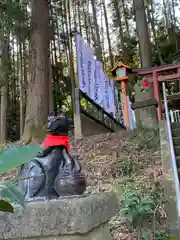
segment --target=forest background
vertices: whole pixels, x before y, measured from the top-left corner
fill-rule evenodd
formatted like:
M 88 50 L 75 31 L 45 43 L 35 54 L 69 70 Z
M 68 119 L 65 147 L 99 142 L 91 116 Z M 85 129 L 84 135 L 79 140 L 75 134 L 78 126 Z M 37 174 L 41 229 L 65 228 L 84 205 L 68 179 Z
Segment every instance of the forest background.
M 180 2 L 176 0 L 95 0 L 8 0 L 0 0 L 0 99 L 0 138 L 2 143 L 9 141 L 14 141 L 21 138 L 24 143 L 38 140 L 41 136 L 47 117 L 52 108 L 53 102 L 56 101 L 59 109 L 63 109 L 70 115 L 72 115 L 73 108 L 71 92 L 75 87 L 77 82 L 76 67 L 75 42 L 74 35 L 76 32 L 80 33 L 84 40 L 89 43 L 98 59 L 103 62 L 103 67 L 106 74 L 109 75 L 111 70 L 118 61 L 122 61 L 130 66 L 134 68 L 141 67 L 146 68 L 179 62 L 180 46 L 180 33 L 179 22 Z M 179 91 L 179 84 L 173 82 L 169 89 L 170 92 Z M 135 81 L 131 81 L 129 85 L 129 93 L 132 94 Z

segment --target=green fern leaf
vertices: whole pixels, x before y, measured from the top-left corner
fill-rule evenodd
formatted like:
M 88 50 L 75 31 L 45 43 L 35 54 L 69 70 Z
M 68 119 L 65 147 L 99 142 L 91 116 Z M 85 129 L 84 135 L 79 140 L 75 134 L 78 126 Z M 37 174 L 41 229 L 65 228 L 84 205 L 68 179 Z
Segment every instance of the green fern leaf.
M 14 211 L 14 209 L 12 205 L 8 202 L 6 200 L 0 199 L 0 212 L 6 212 L 13 213 Z
M 19 206 L 24 207 L 24 198 L 20 191 L 19 191 L 18 187 L 17 187 L 13 184 L 9 182 L 3 181 L 5 182 L 0 182 L 0 198 L 4 199 L 8 199 L 12 204 L 17 205 L 21 205 Z
M 0 174 L 2 174 L 12 170 L 13 169 L 19 166 L 28 162 L 36 156 L 37 152 L 38 152 L 41 150 L 41 146 L 39 145 L 27 145 L 25 146 L 14 146 L 0 152 Z

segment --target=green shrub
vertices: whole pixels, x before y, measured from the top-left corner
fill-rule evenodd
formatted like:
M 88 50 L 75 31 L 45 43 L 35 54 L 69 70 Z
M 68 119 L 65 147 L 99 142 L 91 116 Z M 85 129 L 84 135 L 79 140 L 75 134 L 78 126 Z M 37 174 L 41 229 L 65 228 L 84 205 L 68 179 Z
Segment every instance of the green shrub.
M 134 193 L 130 193 L 124 197 L 123 203 L 123 207 L 121 211 L 128 221 L 135 227 L 141 226 L 145 221 L 149 220 L 149 217 L 153 215 L 155 207 L 156 206 L 154 201 L 152 198 L 146 197 L 141 197 L 141 196 Z
M 140 167 L 138 163 L 137 163 L 130 157 L 124 157 L 125 158 L 122 158 L 119 166 L 119 170 L 120 168 L 119 173 L 123 176 L 131 176 L 133 173 L 137 172 L 137 171 Z
M 135 138 L 134 136 L 134 140 L 136 144 L 136 148 L 139 150 L 143 150 L 147 151 L 154 150 L 158 148 L 160 143 L 159 131 L 158 129 L 154 129 L 146 127 L 139 127 L 137 130 L 137 134 Z
M 33 158 L 34 158 L 38 151 L 40 151 L 40 146 L 30 145 L 28 146 L 13 146 L 1 151 L 0 154 L 0 174 L 2 174 L 6 173 L 19 166 L 26 163 Z M 19 190 L 13 183 L 14 182 L 20 180 L 17 178 L 12 178 L 11 180 L 1 181 L 0 184 L 0 211 L 3 212 L 9 212 L 13 213 L 14 211 L 14 205 L 19 205 L 23 207 L 24 207 L 24 198 Z

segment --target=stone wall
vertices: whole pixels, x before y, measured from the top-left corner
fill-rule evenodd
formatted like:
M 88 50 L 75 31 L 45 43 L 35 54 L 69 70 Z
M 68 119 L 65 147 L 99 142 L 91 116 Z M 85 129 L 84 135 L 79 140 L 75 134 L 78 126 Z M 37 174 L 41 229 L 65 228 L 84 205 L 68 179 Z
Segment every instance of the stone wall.
M 132 104 L 132 107 L 135 113 L 136 121 L 137 125 L 141 126 L 157 128 L 158 123 L 157 118 L 157 113 L 156 109 L 157 101 L 154 99 L 152 99 L 153 94 L 152 92 L 152 88 L 149 89 L 150 86 L 147 87 L 149 88 L 144 89 L 143 93 L 141 90 L 141 87 L 136 85 L 135 88 L 136 95 L 135 96 L 135 103 Z
M 164 185 L 164 191 L 166 200 L 165 209 L 167 216 L 167 226 L 170 236 L 175 237 L 179 236 L 179 222 L 177 214 L 177 210 L 176 205 L 177 205 L 176 201 L 176 197 L 174 180 L 172 168 L 171 163 L 171 157 L 169 144 L 167 124 L 165 120 L 161 120 L 163 121 L 159 121 L 160 138 L 161 150 L 161 155 L 163 171 Z
M 108 133 L 113 132 L 101 124 L 97 123 L 99 122 L 94 121 L 83 114 L 79 114 L 78 116 L 77 113 L 74 117 L 74 121 L 75 125 L 74 134 L 76 139 L 80 139 L 84 137 L 101 134 L 106 133 Z M 118 126 L 114 123 L 113 127 L 114 131 L 122 130 L 123 128 L 124 127 Z
M 110 130 L 102 125 L 94 121 L 83 114 L 82 113 L 80 109 L 79 94 L 79 89 L 76 88 L 75 91 L 75 106 L 73 118 L 74 120 L 74 133 L 75 139 L 81 139 L 86 136 L 96 135 L 99 134 L 111 132 Z M 113 124 L 113 128 L 111 128 L 115 131 L 124 129 L 120 126 L 117 126 L 114 122 Z M 103 114 L 102 111 L 101 114 Z
M 92 120 L 84 115 L 81 114 L 82 128 L 82 133 L 84 137 L 86 136 L 90 136 L 92 135 L 105 133 L 112 132 L 106 128 L 102 125 Z
M 0 214 L 0 239 L 17 240 L 23 239 L 24 240 L 74 240 L 111 240 L 108 224 L 109 219 L 118 213 L 118 201 L 115 194 L 112 192 L 107 193 L 84 195 L 83 197 L 61 198 L 49 201 L 39 201 L 41 202 L 28 203 L 23 213 L 20 209 L 14 214 L 10 214 L 4 213 Z

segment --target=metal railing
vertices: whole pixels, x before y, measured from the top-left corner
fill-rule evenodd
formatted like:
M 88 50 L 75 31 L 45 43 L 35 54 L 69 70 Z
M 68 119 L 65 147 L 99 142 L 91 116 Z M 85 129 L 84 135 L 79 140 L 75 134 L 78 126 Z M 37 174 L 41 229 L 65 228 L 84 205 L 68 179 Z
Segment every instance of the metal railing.
M 176 122 L 180 122 L 180 110 L 171 110 L 169 111 L 170 117 L 170 119 L 172 123 Z
M 176 160 L 174 149 L 174 146 L 172 138 L 171 123 L 168 108 L 167 97 L 165 88 L 165 84 L 164 82 L 162 83 L 163 89 L 163 94 L 164 100 L 165 112 L 167 125 L 168 131 L 168 136 L 170 148 L 171 157 L 171 161 L 174 178 L 175 188 L 176 193 L 177 207 L 178 217 L 180 217 L 180 187 L 178 173 L 177 169 Z
M 172 110 L 168 111 L 171 123 L 178 122 L 180 122 L 180 110 Z M 166 115 L 164 112 L 164 117 L 166 120 Z

